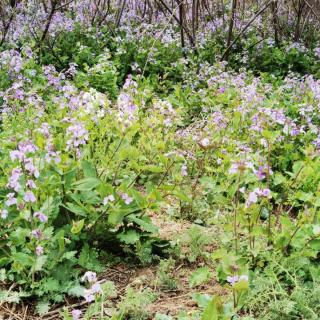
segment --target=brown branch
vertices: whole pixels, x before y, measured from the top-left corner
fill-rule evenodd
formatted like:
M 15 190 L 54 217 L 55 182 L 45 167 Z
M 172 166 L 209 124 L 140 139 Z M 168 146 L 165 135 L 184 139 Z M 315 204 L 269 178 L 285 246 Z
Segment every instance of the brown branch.
M 308 7 L 309 7 L 311 11 L 318 20 L 320 21 L 320 16 L 315 12 L 314 7 L 311 6 L 307 0 L 304 0 L 304 1 Z
M 179 19 L 173 12 L 166 4 L 163 0 L 155 0 L 155 1 L 158 5 L 161 9 L 161 7 L 158 2 L 159 1 L 162 5 L 169 13 L 179 25 L 182 29 L 183 28 L 189 39 L 190 42 L 194 47 L 195 43 L 195 42 L 193 38 L 188 29 Z
M 51 3 L 51 8 L 50 13 L 48 17 L 46 25 L 40 40 L 39 44 L 39 48 L 45 39 L 50 27 L 52 20 L 53 17 L 56 11 L 57 6 L 58 4 L 58 0 L 52 0 Z
M 12 7 L 12 11 L 8 21 L 6 25 L 3 19 L 3 21 L 4 29 L 2 37 L 0 42 L 0 46 L 2 46 L 4 44 L 5 40 L 10 28 L 12 22 L 15 14 L 16 2 L 17 1 L 14 1 L 11 6 Z
M 267 9 L 273 0 L 269 0 L 267 4 L 254 16 L 240 32 L 237 36 L 227 48 L 222 57 L 221 60 L 225 60 L 224 59 L 229 53 L 233 45 L 238 41 L 242 34 L 244 34 L 244 33 L 256 19 L 259 16 Z

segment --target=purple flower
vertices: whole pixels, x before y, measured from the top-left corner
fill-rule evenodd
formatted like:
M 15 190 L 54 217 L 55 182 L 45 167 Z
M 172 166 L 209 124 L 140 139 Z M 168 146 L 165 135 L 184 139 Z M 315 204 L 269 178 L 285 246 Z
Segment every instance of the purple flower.
M 256 174 L 258 178 L 260 181 L 264 179 L 265 179 L 266 175 L 265 168 L 264 166 L 259 166 L 259 168 L 257 172 L 256 170 Z
M 28 153 L 34 153 L 37 149 L 37 148 L 31 141 L 28 141 L 24 142 L 20 142 L 18 146 L 18 149 L 25 154 Z
M 102 291 L 101 287 L 99 283 L 94 283 L 91 288 L 92 293 L 98 294 L 96 293 L 102 293 Z
M 227 280 L 233 287 L 239 280 L 239 276 L 237 275 L 233 276 L 229 276 L 228 275 Z
M 183 166 L 182 164 L 181 171 L 181 175 L 184 176 L 188 176 L 187 167 L 187 166 L 185 163 Z
M 33 192 L 31 191 L 27 191 L 24 196 L 24 198 L 23 198 L 25 202 L 32 202 L 30 203 L 36 202 L 36 198 Z
M 39 175 L 39 173 L 35 167 L 33 163 L 33 159 L 29 158 L 27 159 L 25 159 L 25 168 L 29 173 L 34 175 L 37 178 Z
M 257 195 L 255 191 L 251 192 L 250 193 L 246 203 L 246 207 L 250 207 L 253 204 L 257 203 L 258 199 Z
M 246 275 L 242 275 L 240 276 L 236 275 L 234 276 L 229 276 L 228 275 L 227 280 L 231 285 L 232 286 L 233 286 L 238 282 L 243 281 L 248 282 L 249 280 L 248 276 Z
M 90 303 L 95 300 L 95 297 L 90 289 L 86 289 L 84 293 L 84 297 L 86 301 L 86 302 Z
M 234 162 L 233 162 L 229 170 L 230 175 L 231 174 L 235 174 L 241 171 L 244 171 L 245 169 L 249 169 L 249 168 L 253 170 L 254 168 L 252 163 L 248 161 L 241 161 L 242 160 Z
M 16 200 L 15 195 L 14 193 L 10 193 L 7 195 L 7 199 L 5 203 L 7 206 L 11 206 L 15 204 L 17 204 L 17 198 Z
M 32 189 L 36 189 L 36 185 L 34 181 L 30 179 L 28 181 L 27 179 L 26 186 L 26 187 Z
M 128 205 L 133 201 L 133 197 L 132 199 L 127 193 L 120 193 L 120 197 L 124 200 L 125 204 Z
M 18 150 L 14 150 L 10 152 L 10 158 L 12 161 L 16 160 L 16 159 L 20 161 L 20 162 L 23 161 L 24 157 L 24 153 Z
M 8 211 L 6 209 L 2 209 L 1 211 L 0 209 L 0 215 L 2 219 L 6 219 L 8 215 Z
M 273 197 L 271 196 L 271 192 L 270 189 L 266 188 L 262 189 L 256 189 L 256 193 L 260 196 L 268 198 L 269 198 Z
M 82 313 L 82 311 L 77 309 L 73 309 L 75 310 L 72 310 L 72 319 L 75 320 L 79 320 Z
M 36 247 L 36 255 L 39 256 L 43 254 L 43 247 L 39 245 Z
M 42 231 L 39 229 L 34 229 L 36 230 L 32 230 L 31 235 L 37 239 L 40 239 L 42 236 Z
M 7 186 L 17 192 L 21 189 L 21 184 L 20 186 L 19 180 L 22 174 L 22 170 L 19 168 L 14 168 L 11 173 L 11 175 L 9 179 L 8 185 Z
M 41 212 L 39 211 L 34 213 L 34 217 L 39 219 L 40 222 L 46 222 L 48 221 L 48 217 L 44 214 Z
M 53 160 L 55 163 L 56 164 L 60 163 L 61 162 L 61 158 L 59 154 L 59 152 L 52 151 L 48 151 L 45 156 L 45 159 L 47 163 L 49 163 Z
M 75 123 L 77 124 L 70 125 L 67 130 L 68 139 L 67 142 L 67 150 L 72 150 L 73 148 L 78 149 L 80 146 L 85 145 L 89 137 L 88 131 L 87 131 L 82 123 Z

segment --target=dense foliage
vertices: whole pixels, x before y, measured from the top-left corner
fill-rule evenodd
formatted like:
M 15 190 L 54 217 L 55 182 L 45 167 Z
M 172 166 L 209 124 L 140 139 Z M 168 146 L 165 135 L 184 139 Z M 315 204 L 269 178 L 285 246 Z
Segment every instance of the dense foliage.
M 89 1 L 54 1 L 35 11 L 36 1 L 13 1 L 1 7 L 4 20 L 0 56 L 0 170 L 0 256 L 1 304 L 37 300 L 37 313 L 46 314 L 51 304 L 62 303 L 66 296 L 92 303 L 83 315 L 87 319 L 149 319 L 145 307 L 157 298 L 147 290 L 137 293 L 128 287 L 121 302 L 111 315 L 104 314 L 104 305 L 117 296 L 113 283 L 99 281 L 97 275 L 116 259 L 142 265 L 149 265 L 160 260 L 155 286 L 173 291 L 179 285 L 173 274 L 176 260 L 191 264 L 201 260 L 203 264 L 190 275 L 190 288 L 198 287 L 214 277 L 229 293 L 220 296 L 194 295 L 199 308 L 191 314 L 181 313 L 178 319 L 318 319 L 320 272 L 319 266 L 320 232 L 319 211 L 320 149 L 320 50 L 316 32 L 312 28 L 312 20 L 304 24 L 309 36 L 291 41 L 286 33 L 295 20 L 282 21 L 283 38 L 280 44 L 260 33 L 273 35 L 263 22 L 264 15 L 250 25 L 246 35 L 233 45 L 227 61 L 220 61 L 225 54 L 225 39 L 229 26 L 222 17 L 212 21 L 204 19 L 192 38 L 183 24 L 174 25 L 161 9 L 155 23 L 146 23 L 132 8 L 112 9 L 104 17 L 101 2 L 95 6 Z M 159 239 L 158 228 L 149 217 L 151 213 L 190 221 L 207 228 L 214 226 L 216 249 L 209 251 L 205 247 L 213 241 L 198 227 L 192 227 L 187 235 L 189 254 L 182 254 L 179 242 Z M 65 308 L 63 319 L 80 319 L 81 310 Z M 236 22 L 240 31 L 248 23 L 239 12 Z M 156 314 L 156 319 L 173 319 L 169 316 Z M 185 32 L 190 43 L 186 44 L 181 31 Z

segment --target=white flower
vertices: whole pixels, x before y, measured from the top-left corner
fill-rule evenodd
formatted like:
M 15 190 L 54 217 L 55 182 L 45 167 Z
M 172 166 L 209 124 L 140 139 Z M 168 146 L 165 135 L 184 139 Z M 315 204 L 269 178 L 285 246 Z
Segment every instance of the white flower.
M 97 281 L 96 273 L 95 272 L 87 271 L 81 279 L 84 283 L 84 281 L 88 281 L 89 283 L 93 283 Z
M 114 197 L 112 194 L 107 196 L 103 199 L 103 205 L 107 205 L 109 201 L 112 202 L 116 199 Z
M 316 236 L 320 236 L 320 225 L 314 225 L 313 228 L 313 234 Z

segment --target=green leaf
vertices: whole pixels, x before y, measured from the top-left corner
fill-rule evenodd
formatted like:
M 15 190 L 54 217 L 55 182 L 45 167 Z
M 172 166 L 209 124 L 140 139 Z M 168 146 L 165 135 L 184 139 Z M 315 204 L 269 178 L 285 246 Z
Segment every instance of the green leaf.
M 80 233 L 82 229 L 84 226 L 84 219 L 77 221 L 73 221 L 73 226 L 72 224 L 71 232 L 74 234 Z
M 87 209 L 83 206 L 80 206 L 76 204 L 69 202 L 65 204 L 67 205 L 61 205 L 64 207 L 69 211 L 78 215 L 85 216 L 89 213 Z
M 47 260 L 47 256 L 46 255 L 42 255 L 38 257 L 37 257 L 35 262 L 34 269 L 36 271 L 41 271 Z
M 73 188 L 76 190 L 80 191 L 84 191 L 91 190 L 98 186 L 100 184 L 100 180 L 96 178 L 92 177 L 90 177 L 78 181 L 72 184 Z
M 213 298 L 209 303 L 205 309 L 201 318 L 201 320 L 219 320 L 219 316 L 222 314 L 223 310 L 223 306 L 220 298 L 218 297 L 213 297 Z
M 108 216 L 108 223 L 112 225 L 113 226 L 115 226 L 123 222 L 123 218 L 125 217 L 126 213 L 124 211 L 118 210 L 111 210 Z
M 208 267 L 207 267 L 198 268 L 198 269 L 192 273 L 189 279 L 190 286 L 193 287 L 197 286 L 206 282 L 210 279 L 212 275 Z
M 285 182 L 286 180 L 286 178 L 280 173 L 276 173 L 274 177 L 273 182 L 275 186 L 279 185 Z
M 92 248 L 86 243 L 83 247 L 80 253 L 78 260 L 79 265 L 85 269 L 95 271 L 101 271 L 102 267 L 98 259 L 99 256 L 96 250 Z
M 1 270 L 0 268 L 0 282 L 4 282 L 6 279 L 7 278 L 6 273 L 6 269 L 2 268 Z
M 85 178 L 97 178 L 97 174 L 95 166 L 90 162 L 86 160 L 83 160 L 81 164 Z
M 73 259 L 75 256 L 77 252 L 78 251 L 70 251 L 65 253 L 64 253 L 60 260 L 66 259 L 67 260 Z
M 164 171 L 164 169 L 158 166 L 154 165 L 146 165 L 142 167 L 143 172 L 144 171 L 148 171 L 152 173 L 160 173 Z
M 320 251 L 320 239 L 317 239 L 310 241 L 310 247 L 314 250 Z
M 233 287 L 235 289 L 233 290 L 240 291 L 245 291 L 249 289 L 249 285 L 248 281 L 244 280 L 242 280 L 240 281 L 235 283 Z
M 132 229 L 125 232 L 123 232 L 117 235 L 117 237 L 120 241 L 125 243 L 126 244 L 133 244 L 139 241 L 140 237 L 139 233 L 135 230 L 132 230 Z
M 305 202 L 311 201 L 313 198 L 313 194 L 311 193 L 307 193 L 302 191 L 298 191 L 295 195 L 295 196 L 297 199 L 302 201 Z
M 50 309 L 50 303 L 45 301 L 41 301 L 37 303 L 36 308 L 37 313 L 41 316 L 45 315 Z
M 1 258 L 0 259 L 0 267 L 4 266 L 10 263 L 12 261 L 7 257 L 3 257 Z
M 42 286 L 42 290 L 46 293 L 55 291 L 59 291 L 60 288 L 58 280 L 57 280 L 53 278 L 47 278 L 44 282 Z
M 20 303 L 22 297 L 28 296 L 26 293 L 22 292 L 13 291 L 5 290 L 0 290 L 0 301 L 1 303 L 5 302 L 18 304 L 19 303 Z
M 173 191 L 172 194 L 174 195 L 180 200 L 184 202 L 190 203 L 191 201 L 191 199 L 184 193 L 180 191 Z
M 212 296 L 208 294 L 202 294 L 197 292 L 193 294 L 192 293 L 192 298 L 196 301 L 199 307 L 204 309 L 204 307 L 205 309 L 211 300 L 212 300 Z
M 29 255 L 22 252 L 18 252 L 13 255 L 14 264 L 15 263 L 17 263 L 21 265 L 26 267 L 28 266 L 32 266 L 34 262 L 34 261 L 33 257 L 29 256 Z
M 59 211 L 59 207 L 61 203 L 61 202 L 60 198 L 56 197 L 57 198 L 49 197 L 44 202 L 40 210 L 42 212 L 46 215 L 51 218 L 55 218 L 58 215 Z
M 129 221 L 135 222 L 138 225 L 144 230 L 147 232 L 153 233 L 157 233 L 158 232 L 158 228 L 153 224 L 152 223 L 150 218 L 146 217 L 145 217 L 142 219 L 139 218 L 133 215 L 131 215 L 127 217 Z
M 68 290 L 68 294 L 75 297 L 82 297 L 84 293 L 85 289 L 86 288 L 80 285 L 76 285 L 72 287 Z

